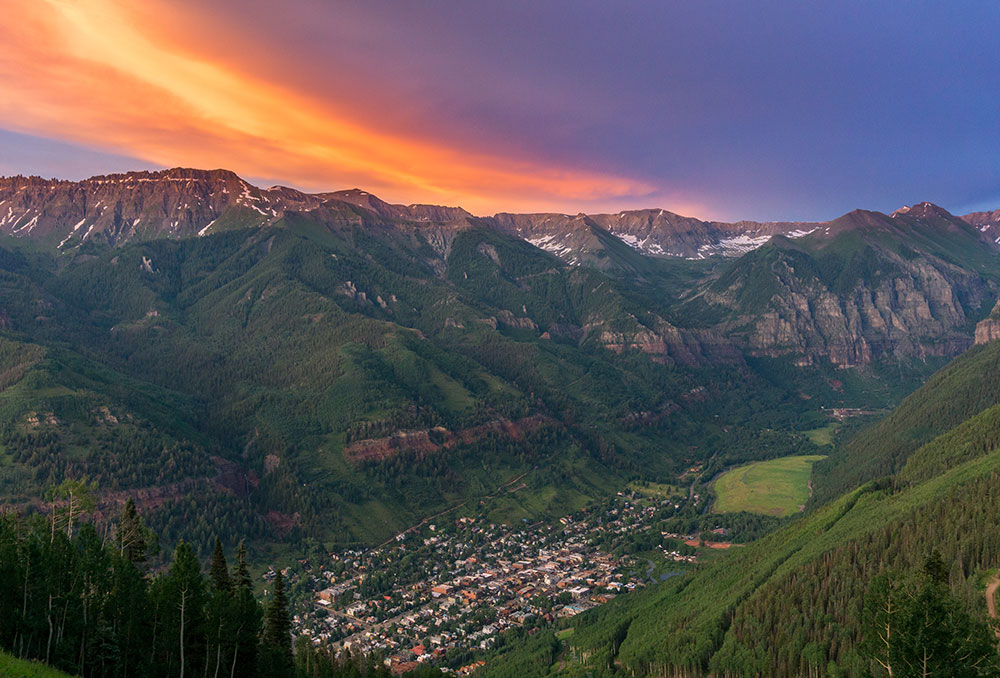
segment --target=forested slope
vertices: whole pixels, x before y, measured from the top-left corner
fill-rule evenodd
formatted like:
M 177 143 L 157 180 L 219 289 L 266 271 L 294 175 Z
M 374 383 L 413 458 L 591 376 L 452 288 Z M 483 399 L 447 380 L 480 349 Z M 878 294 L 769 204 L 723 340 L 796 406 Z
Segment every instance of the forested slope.
M 260 190 L 223 171 L 172 170 L 63 183 L 20 178 L 4 183 L 17 212 L 0 244 L 0 485 L 3 500 L 22 505 L 65 478 L 92 478 L 110 509 L 128 489 L 169 544 L 184 536 L 203 554 L 214 534 L 274 545 L 308 537 L 339 546 L 376 544 L 426 517 L 455 506 L 483 507 L 498 521 L 561 516 L 636 479 L 669 482 L 701 463 L 707 476 L 739 462 L 819 451 L 803 432 L 828 427 L 832 407 L 885 411 L 971 340 L 973 323 L 993 305 L 998 289 L 995 244 L 962 220 L 930 205 L 892 215 L 857 211 L 827 224 L 711 225 L 654 211 L 588 217 L 513 214 L 481 219 L 455 208 L 389 205 L 360 190 L 311 196 L 288 189 Z M 669 256 L 668 240 L 680 238 L 688 255 L 749 229 L 771 242 L 745 255 L 686 260 Z M 862 452 L 832 477 L 852 481 L 878 475 Z M 817 501 L 835 496 L 829 483 L 817 483 Z M 515 477 L 518 490 L 495 497 Z
M 895 473 L 901 469 L 911 454 L 926 442 L 951 429 L 982 411 L 1000 402 L 1000 380 L 989 376 L 1000 374 L 1000 343 L 991 343 L 974 347 L 931 377 L 924 385 L 909 396 L 888 416 L 877 424 L 862 431 L 850 441 L 842 452 L 816 464 L 814 468 L 815 482 L 814 502 L 823 502 L 863 482 Z
M 0 468 L 7 496 L 21 502 L 67 477 L 92 477 L 105 494 L 129 488 L 152 510 L 150 519 L 171 543 L 183 535 L 203 550 L 214 533 L 275 541 L 303 536 L 370 544 L 449 506 L 494 495 L 498 487 L 526 473 L 524 490 L 508 498 L 497 518 L 563 514 L 636 478 L 671 479 L 690 461 L 712 457 L 720 464 L 814 448 L 795 430 L 823 423 L 816 404 L 850 403 L 855 393 L 836 392 L 821 369 L 806 370 L 790 380 L 775 379 L 773 365 L 750 364 L 707 334 L 678 331 L 660 315 L 663 305 L 649 291 L 587 268 L 569 266 L 519 239 L 479 227 L 415 229 L 293 214 L 269 229 L 232 230 L 201 238 L 141 242 L 61 261 L 18 249 L 7 251 L 10 287 L 30 291 L 25 298 L 10 294 L 5 331 L 5 462 Z

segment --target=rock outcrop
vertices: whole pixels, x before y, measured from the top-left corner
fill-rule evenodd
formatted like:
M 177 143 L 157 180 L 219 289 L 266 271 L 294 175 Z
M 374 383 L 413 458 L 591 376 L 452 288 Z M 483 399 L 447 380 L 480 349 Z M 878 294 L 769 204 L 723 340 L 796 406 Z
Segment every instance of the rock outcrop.
M 952 262 L 952 255 L 922 244 L 941 233 L 974 253 L 990 246 L 965 224 L 939 208 L 922 204 L 890 217 L 873 212 L 847 216 L 857 223 L 850 237 L 856 240 L 849 251 L 841 240 L 836 253 L 828 252 L 823 242 L 805 240 L 811 247 L 804 249 L 793 243 L 777 244 L 744 257 L 704 295 L 705 300 L 716 307 L 727 307 L 735 313 L 721 324 L 727 337 L 743 341 L 750 354 L 767 356 L 790 355 L 802 356 L 804 365 L 825 359 L 841 367 L 861 366 L 885 356 L 918 358 L 955 355 L 971 345 L 971 314 L 997 296 L 997 284 Z M 842 233 L 849 224 L 838 224 Z M 983 336 L 990 331 L 984 325 Z
M 358 463 L 383 461 L 401 455 L 414 455 L 419 458 L 463 444 L 471 444 L 489 435 L 495 435 L 514 440 L 518 440 L 546 425 L 554 424 L 554 421 L 542 415 L 534 415 L 513 421 L 502 419 L 454 431 L 441 427 L 419 430 L 400 430 L 387 437 L 360 440 L 347 445 L 344 450 L 344 456 L 349 461 Z
M 989 317 L 979 322 L 976 327 L 975 332 L 974 341 L 976 345 L 984 344 L 995 340 L 1000 339 L 1000 300 L 994 307 Z

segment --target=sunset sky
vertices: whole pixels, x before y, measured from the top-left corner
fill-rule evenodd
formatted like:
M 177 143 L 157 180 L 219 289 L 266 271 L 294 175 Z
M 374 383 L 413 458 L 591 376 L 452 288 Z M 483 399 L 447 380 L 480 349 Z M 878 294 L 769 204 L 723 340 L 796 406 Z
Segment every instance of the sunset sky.
M 885 210 L 928 199 L 957 212 L 1000 205 L 1000 2 L 618 1 L 320 0 L 143 0 L 5 0 L 0 35 L 0 172 L 75 178 L 114 171 L 175 166 L 228 168 L 262 185 L 280 183 L 312 191 L 362 187 L 390 201 L 462 205 L 476 213 L 554 210 L 574 213 L 656 206 L 708 219 L 825 219 L 857 207 Z

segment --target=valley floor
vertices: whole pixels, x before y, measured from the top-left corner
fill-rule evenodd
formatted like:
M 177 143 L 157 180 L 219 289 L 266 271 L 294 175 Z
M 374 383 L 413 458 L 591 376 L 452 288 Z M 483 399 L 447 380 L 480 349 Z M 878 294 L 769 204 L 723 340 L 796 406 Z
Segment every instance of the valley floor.
M 703 543 L 696 534 L 661 533 L 658 526 L 665 517 L 676 515 L 689 507 L 698 511 L 705 500 L 683 488 L 650 485 L 624 490 L 614 499 L 562 518 L 556 525 L 523 522 L 514 526 L 491 523 L 484 516 L 448 518 L 435 525 L 430 519 L 369 551 L 347 551 L 331 554 L 326 562 L 301 560 L 289 575 L 292 580 L 307 582 L 312 592 L 300 601 L 296 630 L 312 636 L 315 644 L 387 656 L 397 674 L 423 663 L 439 664 L 470 672 L 475 653 L 492 648 L 500 635 L 512 628 L 571 617 L 631 591 L 678 573 L 730 543 Z M 662 490 L 678 490 L 667 496 Z

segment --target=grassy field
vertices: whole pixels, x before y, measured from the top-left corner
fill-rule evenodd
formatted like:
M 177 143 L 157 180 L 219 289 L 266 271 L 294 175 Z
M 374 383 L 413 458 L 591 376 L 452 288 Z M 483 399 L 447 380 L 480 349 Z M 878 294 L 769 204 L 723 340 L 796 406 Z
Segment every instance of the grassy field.
M 819 454 L 787 457 L 751 464 L 733 469 L 725 473 L 714 482 L 713 487 L 716 498 L 714 510 L 718 513 L 745 511 L 770 515 L 785 516 L 795 514 L 807 502 L 809 495 L 808 485 L 812 464 L 825 457 Z
M 823 427 L 803 432 L 810 441 L 819 446 L 829 445 L 833 444 L 834 437 L 840 425 L 834 422 Z
M 682 486 L 651 482 L 649 481 L 633 481 L 627 484 L 628 489 L 634 491 L 647 497 L 663 499 L 678 496 L 686 496 L 687 492 L 687 488 Z
M 26 661 L 17 659 L 3 652 L 0 652 L 0 676 L 7 678 L 69 678 L 68 674 L 62 672 L 51 668 L 46 665 L 39 662 Z

